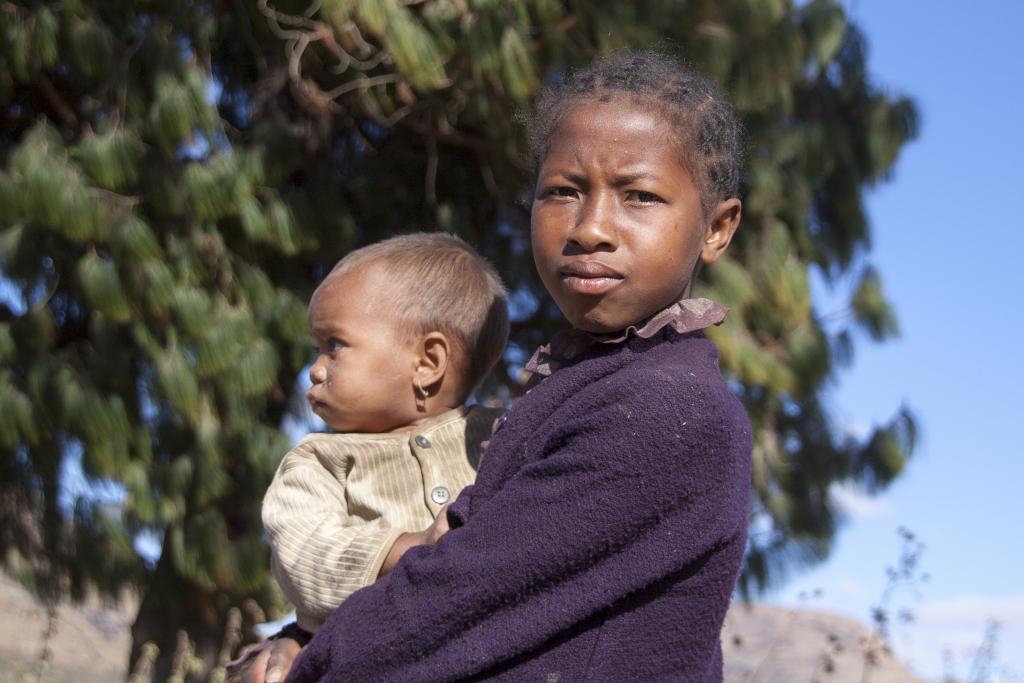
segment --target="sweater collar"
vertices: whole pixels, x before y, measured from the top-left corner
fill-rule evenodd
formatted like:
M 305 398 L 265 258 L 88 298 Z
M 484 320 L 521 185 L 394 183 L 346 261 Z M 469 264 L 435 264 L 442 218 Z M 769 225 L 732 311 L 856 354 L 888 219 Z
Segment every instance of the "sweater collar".
M 550 343 L 540 346 L 523 368 L 532 375 L 529 384 L 534 384 L 594 346 L 600 344 L 612 345 L 621 343 L 632 337 L 648 339 L 667 327 L 671 327 L 676 333 L 683 334 L 722 324 L 728 310 L 707 298 L 683 298 L 645 320 L 630 326 L 619 332 L 603 334 L 594 334 L 579 330 L 557 333 Z

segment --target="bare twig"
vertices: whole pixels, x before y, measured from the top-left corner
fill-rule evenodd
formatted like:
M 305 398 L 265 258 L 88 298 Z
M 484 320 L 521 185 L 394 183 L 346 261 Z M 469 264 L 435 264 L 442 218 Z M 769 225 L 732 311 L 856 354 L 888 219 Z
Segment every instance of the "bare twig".
M 267 64 L 263 49 L 257 42 L 250 23 L 250 17 L 249 13 L 243 5 L 241 0 L 235 0 L 236 15 L 242 18 L 238 23 L 242 30 L 243 38 L 247 45 L 254 59 L 259 65 L 261 72 L 267 70 Z
M 167 683 L 184 683 L 190 671 L 192 664 L 194 650 L 193 645 L 186 631 L 182 630 L 177 633 L 177 643 L 172 663 L 171 673 L 167 680 Z
M 427 137 L 427 162 L 424 183 L 425 200 L 428 206 L 432 208 L 437 206 L 436 184 L 439 159 L 436 138 L 432 137 Z
M 333 27 L 326 23 L 312 18 L 320 8 L 320 2 L 314 2 L 300 15 L 293 15 L 281 12 L 269 6 L 268 0 L 259 0 L 258 7 L 261 13 L 266 17 L 272 33 L 277 37 L 286 41 L 286 48 L 289 58 L 289 73 L 294 80 L 301 80 L 300 59 L 310 43 L 319 42 L 338 59 L 338 64 L 331 70 L 336 74 L 344 73 L 351 67 L 364 71 L 368 71 L 389 60 L 388 52 L 374 48 L 364 38 L 353 21 L 346 21 L 339 29 L 349 36 L 361 54 L 361 58 L 353 55 L 342 47 L 336 39 Z
M 439 142 L 481 151 L 492 151 L 494 147 L 493 143 L 487 139 L 473 136 L 454 129 L 447 131 L 442 131 L 415 121 L 409 120 L 404 124 L 416 133 L 426 137 L 435 137 Z
M 38 661 L 37 676 L 37 681 L 41 683 L 51 664 L 53 655 L 51 645 L 53 638 L 56 634 L 58 622 L 57 605 L 51 598 L 46 605 L 46 625 L 43 634 L 43 641 Z
M 861 679 L 861 683 L 869 683 L 871 674 L 883 655 L 889 654 L 889 625 L 891 621 L 892 601 L 897 590 L 903 587 L 912 586 L 922 580 L 927 580 L 927 575 L 920 573 L 919 561 L 925 546 L 911 530 L 901 527 L 898 531 L 902 544 L 898 565 L 886 568 L 887 582 L 877 604 L 872 607 L 872 620 L 873 628 L 864 645 L 864 655 Z
M 334 31 L 324 23 L 320 25 L 320 38 L 326 48 L 338 58 L 338 65 L 333 69 L 333 73 L 338 74 L 343 73 L 351 66 L 363 71 L 368 71 L 386 62 L 390 63 L 390 56 L 385 50 L 376 50 L 364 40 L 353 22 L 349 21 L 342 28 L 351 36 L 363 55 L 363 59 L 357 58 L 341 47 L 335 38 Z
M 312 38 L 308 33 L 298 33 L 297 37 L 287 40 L 285 49 L 288 55 L 288 72 L 293 81 L 298 82 L 302 80 L 301 71 L 301 59 Z
M 270 7 L 267 0 L 259 0 L 257 4 L 260 11 L 267 19 L 272 32 L 278 37 L 284 39 L 294 39 L 306 34 L 301 31 L 295 31 L 283 28 L 282 24 L 310 29 L 316 29 L 316 22 L 312 21 L 307 15 L 297 16 L 280 12 Z
M 332 100 L 342 95 L 355 90 L 368 88 L 389 83 L 394 83 L 400 81 L 401 77 L 397 74 L 384 74 L 379 76 L 369 77 L 361 77 L 345 83 L 322 93 L 325 97 Z
M 358 27 L 354 22 L 350 20 L 344 24 L 341 28 L 350 35 L 357 46 L 366 57 L 375 52 L 375 48 L 370 43 L 366 41 Z
M 136 661 L 129 677 L 127 683 L 149 683 L 151 680 L 153 666 L 159 652 L 159 648 L 151 641 L 145 643 L 141 648 L 140 653 Z
M 1001 625 L 998 621 L 992 620 L 988 623 L 982 642 L 975 651 L 970 668 L 969 683 L 988 683 L 990 671 L 996 659 L 997 640 Z
M 267 621 L 267 617 L 264 611 L 257 601 L 251 598 L 244 601 L 242 605 L 242 609 L 245 613 L 252 623 L 262 623 Z
M 241 612 L 236 606 L 228 611 L 224 637 L 214 668 L 207 679 L 207 683 L 223 683 L 227 677 L 227 665 L 241 641 L 241 624 L 242 620 Z
M 78 120 L 76 115 L 70 105 L 68 105 L 56 90 L 50 81 L 45 76 L 39 79 L 39 85 L 40 89 L 47 101 L 61 120 L 69 126 L 74 127 L 78 126 Z

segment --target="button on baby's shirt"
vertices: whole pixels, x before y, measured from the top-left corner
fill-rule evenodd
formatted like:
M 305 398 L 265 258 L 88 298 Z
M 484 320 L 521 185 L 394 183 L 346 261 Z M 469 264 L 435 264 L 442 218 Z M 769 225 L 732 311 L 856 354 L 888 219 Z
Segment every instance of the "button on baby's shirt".
M 448 502 L 450 498 L 450 492 L 445 486 L 437 486 L 431 490 L 431 498 L 433 502 L 439 505 L 442 505 Z
M 416 445 L 422 448 L 431 448 L 431 442 L 425 437 L 421 435 L 417 435 L 414 439 Z

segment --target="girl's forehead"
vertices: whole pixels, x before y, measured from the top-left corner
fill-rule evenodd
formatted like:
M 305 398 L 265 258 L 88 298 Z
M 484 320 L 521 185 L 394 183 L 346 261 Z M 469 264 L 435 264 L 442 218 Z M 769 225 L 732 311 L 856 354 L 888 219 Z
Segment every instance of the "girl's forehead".
M 551 164 L 596 162 L 608 164 L 643 167 L 669 165 L 687 170 L 682 151 L 682 145 L 670 120 L 655 107 L 635 105 L 617 100 L 610 102 L 585 102 L 567 111 L 556 128 L 541 164 L 542 168 Z
M 674 127 L 673 122 L 664 110 L 653 103 L 626 97 L 616 97 L 608 101 L 596 100 L 581 101 L 570 108 L 563 114 L 555 131 L 555 138 L 561 132 L 568 130 L 579 132 L 586 131 L 603 135 L 611 131 L 619 130 L 624 133 L 644 134 L 656 131 L 662 135 L 671 136 Z

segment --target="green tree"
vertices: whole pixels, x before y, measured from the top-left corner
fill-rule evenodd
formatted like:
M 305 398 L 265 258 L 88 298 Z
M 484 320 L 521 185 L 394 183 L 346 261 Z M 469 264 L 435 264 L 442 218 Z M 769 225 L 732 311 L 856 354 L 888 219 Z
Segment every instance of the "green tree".
M 3 0 L 0 5 L 0 540 L 6 566 L 48 599 L 134 585 L 144 598 L 133 632 L 137 646 L 152 639 L 169 655 L 177 628 L 188 628 L 204 658 L 213 658 L 226 609 L 250 597 L 272 610 L 280 606 L 268 574 L 258 515 L 260 498 L 287 443 L 279 428 L 297 409 L 294 380 L 306 362 L 305 300 L 328 266 L 353 247 L 407 229 L 453 230 L 481 248 L 511 283 L 516 317 L 508 360 L 484 390 L 506 398 L 517 386 L 517 364 L 556 329 L 560 317 L 533 275 L 527 240 L 529 173 L 518 116 L 542 81 L 620 46 L 669 46 L 704 68 L 730 92 L 749 129 L 750 144 L 744 224 L 730 259 L 707 272 L 703 288 L 733 309 L 727 325 L 714 331 L 725 369 L 750 411 L 755 431 L 755 510 L 744 589 L 749 592 L 780 578 L 785 567 L 826 557 L 837 523 L 828 488 L 841 481 L 879 489 L 899 474 L 913 444 L 914 424 L 906 410 L 862 441 L 840 433 L 824 399 L 827 387 L 851 355 L 855 334 L 879 341 L 897 333 L 896 320 L 866 259 L 870 234 L 861 199 L 865 187 L 884 179 L 917 125 L 913 103 L 878 90 L 865 73 L 865 42 L 835 0 L 640 0 L 633 2 L 459 0 L 167 1 Z M 850 301 L 847 310 L 825 314 L 812 301 L 807 277 L 816 269 Z M 160 558 L 151 563 L 136 550 L 141 538 L 160 539 Z M 75 497 L 68 462 L 79 462 L 89 485 Z M 112 485 L 113 496 L 96 496 L 94 487 Z

